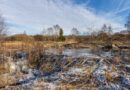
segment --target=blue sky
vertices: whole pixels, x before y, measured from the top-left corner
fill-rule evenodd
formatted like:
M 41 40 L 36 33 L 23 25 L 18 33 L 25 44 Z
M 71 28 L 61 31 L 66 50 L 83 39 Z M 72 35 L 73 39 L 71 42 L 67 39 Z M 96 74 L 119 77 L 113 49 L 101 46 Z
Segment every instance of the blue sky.
M 62 27 L 63 27 L 65 34 L 69 34 L 71 29 L 74 27 L 78 28 L 81 32 L 90 32 L 100 30 L 100 29 L 104 23 L 105 23 L 112 26 L 114 30 L 115 31 L 119 31 L 123 29 L 125 29 L 124 26 L 127 17 L 130 12 L 130 0 L 0 0 L 0 10 L 4 17 L 8 26 L 10 34 L 21 33 L 25 31 L 29 34 L 38 34 L 40 33 L 47 28 L 52 26 L 58 24 Z

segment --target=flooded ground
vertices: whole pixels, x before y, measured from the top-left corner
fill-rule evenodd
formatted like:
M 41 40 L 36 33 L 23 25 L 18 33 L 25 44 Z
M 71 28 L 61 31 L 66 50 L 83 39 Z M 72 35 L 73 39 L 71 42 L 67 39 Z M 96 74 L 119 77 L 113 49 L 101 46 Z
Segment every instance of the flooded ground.
M 96 51 L 92 51 L 94 50 L 88 48 L 84 48 L 70 49 L 61 49 L 61 50 L 54 48 L 50 48 L 44 51 L 49 54 L 63 55 L 66 55 L 72 57 L 94 57 L 98 56 L 103 57 L 110 57 L 114 55 L 112 52 L 113 51 L 109 51 L 107 52 L 100 50 Z M 130 55 L 130 52 L 123 52 L 125 56 L 126 55 Z
M 47 49 L 45 52 L 49 54 L 63 55 L 65 55 L 73 57 L 79 57 L 87 56 L 91 56 L 95 55 L 91 53 L 91 49 L 67 49 L 61 50 L 54 48 L 49 48 L 51 49 Z
M 7 67 L 8 68 L 7 72 L 1 72 L 0 77 L 0 85 L 1 89 L 0 90 L 129 90 L 130 88 L 130 65 L 129 52 L 123 52 L 123 54 L 122 55 L 118 55 L 111 52 L 112 51 L 106 52 L 102 51 L 94 52 L 93 50 L 89 49 L 60 49 L 51 48 L 46 50 L 43 56 L 41 57 L 40 61 L 39 68 L 30 68 L 28 65 L 28 61 L 25 56 L 14 61 L 12 58 L 7 58 L 6 64 L 8 62 L 10 67 L 6 66 L 5 67 L 5 71 Z M 22 52 L 18 54 L 23 54 Z

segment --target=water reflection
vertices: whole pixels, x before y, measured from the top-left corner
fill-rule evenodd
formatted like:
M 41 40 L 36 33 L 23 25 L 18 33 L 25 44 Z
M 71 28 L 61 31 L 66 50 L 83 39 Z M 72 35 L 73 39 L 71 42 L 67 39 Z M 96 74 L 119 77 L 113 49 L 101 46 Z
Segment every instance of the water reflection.
M 95 49 L 84 48 L 80 48 L 76 49 L 78 48 L 74 49 L 62 49 L 50 48 L 44 51 L 46 52 L 44 53 L 49 54 L 64 55 L 70 56 L 73 57 L 80 57 L 85 56 L 89 57 L 93 56 L 94 57 L 98 56 L 102 57 L 106 57 L 121 56 L 123 58 L 128 57 L 126 56 L 130 56 L 130 52 L 128 51 L 122 51 L 121 53 L 117 52 L 114 52 L 110 50 L 111 51 L 107 51 L 107 52 L 100 49 L 97 49 L 93 50 Z

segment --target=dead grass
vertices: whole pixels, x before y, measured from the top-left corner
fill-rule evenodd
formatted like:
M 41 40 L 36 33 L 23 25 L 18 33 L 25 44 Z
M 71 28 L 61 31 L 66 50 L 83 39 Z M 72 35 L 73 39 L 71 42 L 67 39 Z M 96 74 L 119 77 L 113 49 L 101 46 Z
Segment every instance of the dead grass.
M 0 87 L 3 87 L 8 85 L 15 84 L 17 82 L 17 78 L 16 80 L 15 76 L 11 76 L 7 74 L 4 74 L 0 75 Z
M 108 82 L 111 81 L 112 81 L 113 78 L 111 77 L 113 77 L 111 72 L 110 71 L 106 71 L 105 76 Z
M 115 56 L 113 59 L 113 63 L 118 64 L 121 62 L 121 57 L 119 56 Z
M 53 89 L 51 90 L 75 90 L 77 88 L 75 86 L 69 85 L 62 85 L 64 86 L 60 86 Z
M 10 72 L 9 71 L 8 61 L 7 63 L 6 61 L 8 60 L 4 61 L 1 61 L 0 66 L 0 75 L 6 73 Z
M 59 86 L 58 86 L 55 88 L 51 90 L 79 90 L 79 88 L 82 90 L 98 90 L 97 87 L 90 85 L 83 85 L 79 87 L 74 85 L 68 84 L 67 85 Z

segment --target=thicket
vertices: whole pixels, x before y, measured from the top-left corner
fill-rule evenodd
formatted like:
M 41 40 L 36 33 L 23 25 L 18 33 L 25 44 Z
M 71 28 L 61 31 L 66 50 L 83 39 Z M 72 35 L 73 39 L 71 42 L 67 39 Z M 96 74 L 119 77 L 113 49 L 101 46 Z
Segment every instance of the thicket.
M 109 35 L 106 33 L 100 33 L 96 35 L 84 35 L 74 36 L 70 35 L 66 36 L 63 36 L 62 31 L 61 31 L 59 36 L 58 37 L 56 36 L 51 36 L 37 35 L 33 35 L 35 36 L 29 35 L 19 34 L 10 36 L 6 36 L 5 41 L 34 41 L 32 40 L 37 41 L 63 41 L 68 40 L 66 41 L 74 39 L 75 40 L 79 42 L 80 43 L 96 42 L 102 42 L 117 41 L 130 41 L 130 35 L 126 34 L 114 33 L 116 34 Z

